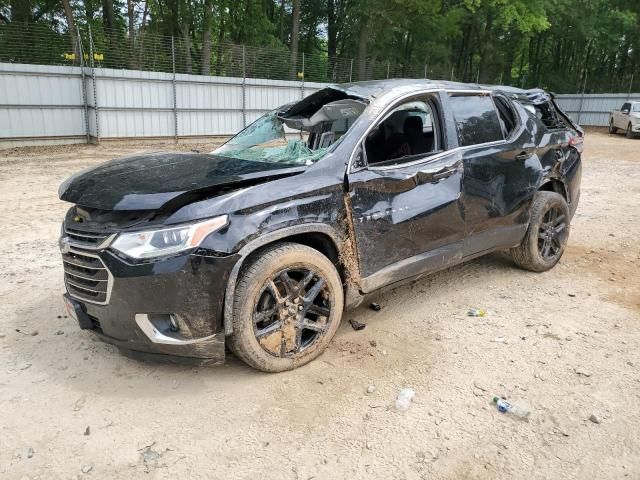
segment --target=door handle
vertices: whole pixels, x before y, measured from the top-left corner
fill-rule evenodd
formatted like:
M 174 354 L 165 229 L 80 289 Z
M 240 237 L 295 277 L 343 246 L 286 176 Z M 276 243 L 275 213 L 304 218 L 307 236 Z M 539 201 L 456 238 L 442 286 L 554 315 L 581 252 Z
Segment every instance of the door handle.
M 515 159 L 519 161 L 524 161 L 531 157 L 532 155 L 531 153 L 524 151 L 521 152 L 515 156 Z
M 452 175 L 457 172 L 458 169 L 457 166 L 450 166 L 452 167 L 447 167 L 441 170 L 436 172 L 432 175 L 432 179 L 435 180 L 439 180 L 450 177 Z

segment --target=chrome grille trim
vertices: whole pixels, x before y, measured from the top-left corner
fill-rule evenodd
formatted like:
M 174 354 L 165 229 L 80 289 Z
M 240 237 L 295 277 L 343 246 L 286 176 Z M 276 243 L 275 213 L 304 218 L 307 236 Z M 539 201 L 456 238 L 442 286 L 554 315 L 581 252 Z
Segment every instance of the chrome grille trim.
M 66 242 L 71 246 L 75 246 L 79 248 L 93 250 L 98 250 L 107 248 L 116 237 L 117 233 L 105 233 L 86 231 L 68 228 L 65 224 L 64 229 L 64 235 Z
M 63 263 L 65 263 L 76 266 L 76 267 L 94 270 L 99 270 L 103 268 L 101 267 L 96 267 L 88 266 L 77 263 L 72 262 L 67 260 L 63 258 Z
M 89 281 L 96 282 L 105 282 L 109 280 L 107 279 L 94 279 L 90 277 L 86 277 L 82 275 L 68 271 L 66 271 L 67 275 L 71 276 L 72 277 L 78 278 Z
M 67 254 L 63 253 L 64 280 L 66 289 L 70 296 L 78 300 L 99 305 L 107 305 L 109 302 L 113 285 L 113 276 L 99 256 L 93 253 L 82 250 L 70 248 Z M 97 260 L 96 265 L 92 266 L 82 264 L 78 262 L 72 262 L 64 256 L 70 254 L 90 258 Z M 106 273 L 106 279 L 102 278 L 93 278 L 88 274 L 80 274 L 73 269 L 68 267 L 66 264 L 82 269 L 95 270 L 97 276 L 102 271 Z M 89 285 L 81 283 L 77 279 L 95 283 L 97 285 Z M 100 266 L 97 265 L 98 261 Z

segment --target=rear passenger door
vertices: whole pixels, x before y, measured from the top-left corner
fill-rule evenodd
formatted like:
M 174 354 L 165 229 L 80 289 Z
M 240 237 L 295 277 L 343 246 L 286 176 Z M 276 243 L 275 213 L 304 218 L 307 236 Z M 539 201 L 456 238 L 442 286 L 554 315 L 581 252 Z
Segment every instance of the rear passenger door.
M 466 234 L 464 256 L 468 257 L 498 248 L 506 248 L 518 244 L 527 229 L 529 201 L 536 187 L 540 169 L 536 158 L 533 138 L 522 126 L 514 106 L 506 97 L 495 97 L 488 93 L 460 93 L 450 92 L 448 103 L 455 123 L 464 166 L 462 197 Z

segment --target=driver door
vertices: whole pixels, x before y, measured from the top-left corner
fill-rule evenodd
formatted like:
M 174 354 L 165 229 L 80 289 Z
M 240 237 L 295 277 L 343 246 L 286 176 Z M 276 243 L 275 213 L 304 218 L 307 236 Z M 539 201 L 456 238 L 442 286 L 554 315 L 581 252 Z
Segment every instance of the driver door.
M 362 280 L 361 290 L 367 293 L 388 284 L 427 272 L 444 268 L 461 260 L 465 231 L 461 200 L 462 171 L 462 156 L 460 152 L 445 152 L 444 142 L 442 110 L 438 94 L 426 94 L 401 101 L 381 115 L 358 148 L 348 176 L 348 191 Z M 416 120 L 407 120 L 408 117 L 420 117 L 422 122 L 429 121 L 431 125 L 422 125 L 422 139 L 418 134 L 419 126 Z

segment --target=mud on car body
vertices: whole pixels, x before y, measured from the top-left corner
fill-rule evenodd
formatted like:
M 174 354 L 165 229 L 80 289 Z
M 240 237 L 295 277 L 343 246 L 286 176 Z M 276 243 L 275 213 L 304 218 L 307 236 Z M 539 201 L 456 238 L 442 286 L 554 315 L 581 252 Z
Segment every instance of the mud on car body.
M 82 327 L 129 352 L 140 352 L 205 363 L 223 362 L 226 345 L 248 364 L 264 371 L 282 371 L 307 363 L 320 354 L 332 339 L 345 309 L 354 308 L 373 292 L 496 250 L 509 250 L 516 265 L 539 272 L 552 268 L 563 254 L 580 191 L 582 130 L 560 111 L 552 96 L 542 91 L 419 80 L 388 80 L 335 86 L 322 89 L 298 102 L 270 111 L 211 154 L 156 153 L 112 161 L 69 178 L 60 186 L 60 199 L 73 203 L 64 220 L 60 242 L 64 265 L 67 307 Z

